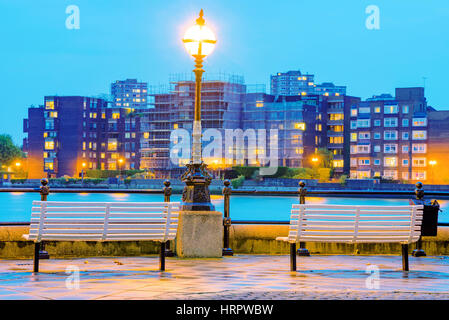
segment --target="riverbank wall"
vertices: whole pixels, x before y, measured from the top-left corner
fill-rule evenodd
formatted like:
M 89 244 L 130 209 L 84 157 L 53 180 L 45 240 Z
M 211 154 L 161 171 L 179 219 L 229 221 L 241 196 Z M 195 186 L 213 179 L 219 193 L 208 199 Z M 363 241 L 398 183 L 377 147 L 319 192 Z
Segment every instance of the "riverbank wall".
M 139 256 L 157 254 L 160 247 L 157 242 L 149 241 L 100 242 L 92 241 L 47 241 L 44 246 L 51 258 L 81 258 L 107 256 Z M 230 246 L 236 254 L 289 254 L 289 243 L 274 240 L 279 236 L 288 236 L 288 225 L 232 225 L 230 229 Z M 350 255 L 354 254 L 367 255 L 401 255 L 401 244 L 385 243 L 353 244 L 327 243 L 317 243 L 309 242 L 305 244 L 311 254 L 321 254 L 325 255 L 334 254 Z M 33 259 L 34 243 L 26 240 L 21 236 L 28 233 L 28 226 L 2 226 L 0 230 L 0 259 Z M 422 247 L 429 256 L 438 256 L 449 255 L 449 227 L 438 227 L 438 237 L 423 237 Z M 409 246 L 410 253 L 417 246 L 413 244 Z

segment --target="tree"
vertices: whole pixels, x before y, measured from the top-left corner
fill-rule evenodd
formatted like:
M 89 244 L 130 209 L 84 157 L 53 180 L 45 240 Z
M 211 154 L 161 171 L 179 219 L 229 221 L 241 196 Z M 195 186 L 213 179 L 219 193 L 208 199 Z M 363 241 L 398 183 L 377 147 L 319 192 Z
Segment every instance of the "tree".
M 11 162 L 19 158 L 23 158 L 23 154 L 20 148 L 13 143 L 11 136 L 6 134 L 2 134 L 1 136 L 0 134 L 0 165 L 5 165 L 7 166 L 11 164 Z
M 333 157 L 333 153 L 329 150 L 326 148 L 320 148 L 317 150 L 317 154 L 320 162 L 319 167 L 326 168 L 332 168 Z

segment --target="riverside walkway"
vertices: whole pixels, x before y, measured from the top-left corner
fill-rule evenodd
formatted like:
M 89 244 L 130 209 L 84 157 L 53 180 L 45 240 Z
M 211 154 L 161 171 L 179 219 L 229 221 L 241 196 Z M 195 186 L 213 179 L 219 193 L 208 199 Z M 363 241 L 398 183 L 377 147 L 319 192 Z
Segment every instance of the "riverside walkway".
M 259 255 L 237 255 L 220 259 L 189 259 L 167 258 L 168 271 L 162 273 L 157 270 L 158 256 L 138 257 L 63 259 L 40 260 L 43 272 L 36 274 L 32 273 L 32 260 L 0 260 L 0 299 L 160 299 L 228 299 L 232 300 L 275 299 L 440 299 L 449 300 L 449 256 L 437 256 L 416 258 L 410 257 L 411 272 L 401 272 L 401 256 L 319 255 L 298 258 L 298 272 L 288 272 L 288 255 L 271 256 Z

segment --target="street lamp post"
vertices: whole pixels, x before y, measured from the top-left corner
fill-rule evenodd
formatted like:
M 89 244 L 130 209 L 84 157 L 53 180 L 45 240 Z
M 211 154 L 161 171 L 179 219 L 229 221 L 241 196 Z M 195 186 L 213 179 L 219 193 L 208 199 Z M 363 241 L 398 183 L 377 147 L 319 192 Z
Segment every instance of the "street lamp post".
M 209 186 L 211 182 L 212 178 L 207 171 L 207 164 L 202 161 L 202 150 L 201 139 L 202 135 L 201 120 L 201 84 L 203 71 L 203 59 L 212 52 L 215 46 L 216 40 L 215 36 L 211 29 L 205 26 L 205 21 L 203 17 L 203 11 L 201 8 L 196 24 L 187 30 L 182 41 L 187 51 L 195 60 L 195 68 L 193 71 L 195 75 L 195 97 L 194 118 L 192 136 L 192 150 L 190 163 L 186 165 L 187 169 L 181 177 L 181 179 L 186 185 L 184 188 L 182 196 L 182 210 L 195 211 L 214 211 L 215 209 L 210 199 Z
M 81 178 L 82 178 L 81 182 L 83 186 L 84 180 L 84 168 L 86 167 L 86 163 L 83 162 L 82 165 Z
M 124 160 L 121 158 L 118 159 L 119 167 L 119 174 L 118 185 L 120 185 L 120 182 L 122 178 L 122 165 Z

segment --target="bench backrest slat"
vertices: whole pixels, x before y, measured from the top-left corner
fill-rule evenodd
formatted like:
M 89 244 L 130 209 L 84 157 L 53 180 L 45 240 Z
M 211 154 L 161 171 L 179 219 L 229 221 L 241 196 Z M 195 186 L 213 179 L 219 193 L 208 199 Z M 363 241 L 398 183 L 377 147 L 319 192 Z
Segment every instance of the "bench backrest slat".
M 359 243 L 364 242 L 373 242 L 380 241 L 409 243 L 417 241 L 420 235 L 423 211 L 423 206 L 396 206 L 344 205 L 300 204 L 293 204 L 292 207 L 289 232 L 289 241 L 315 241 Z
M 155 240 L 162 241 L 173 240 L 176 235 L 180 206 L 179 202 L 135 203 L 121 202 L 84 202 L 80 203 L 72 202 L 33 201 L 29 239 L 38 242 L 45 240 L 94 240 L 98 241 L 117 240 Z

